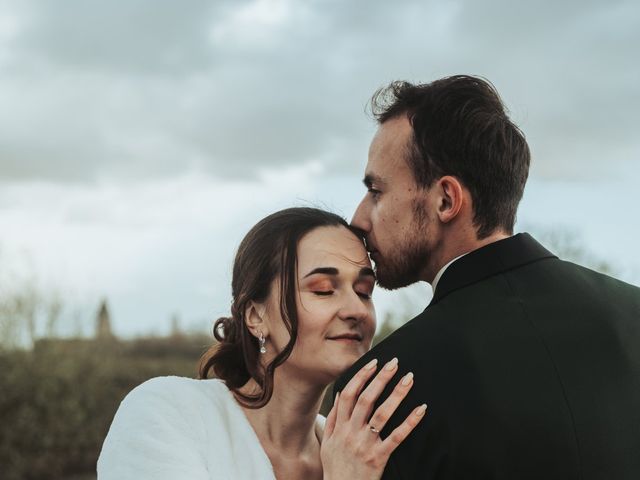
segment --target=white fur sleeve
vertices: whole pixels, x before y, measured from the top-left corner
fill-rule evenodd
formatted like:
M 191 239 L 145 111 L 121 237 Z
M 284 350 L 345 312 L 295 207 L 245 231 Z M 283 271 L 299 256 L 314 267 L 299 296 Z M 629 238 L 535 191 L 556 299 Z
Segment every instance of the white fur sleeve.
M 180 479 L 207 480 L 211 478 L 206 465 L 203 442 L 206 438 L 199 418 L 202 413 L 195 407 L 199 404 L 196 398 L 192 405 L 189 397 L 194 394 L 188 384 L 175 377 L 160 377 L 148 381 L 133 390 L 122 402 L 116 414 L 104 443 L 97 466 L 98 480 L 175 480 Z

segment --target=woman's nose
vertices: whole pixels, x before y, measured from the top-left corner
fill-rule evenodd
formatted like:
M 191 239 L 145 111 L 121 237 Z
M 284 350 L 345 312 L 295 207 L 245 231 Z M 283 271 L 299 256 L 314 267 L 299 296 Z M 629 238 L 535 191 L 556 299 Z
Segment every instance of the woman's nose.
M 338 312 L 338 316 L 343 320 L 361 321 L 366 319 L 371 316 L 370 310 L 361 297 L 357 293 L 353 292 L 349 297 L 349 299 Z

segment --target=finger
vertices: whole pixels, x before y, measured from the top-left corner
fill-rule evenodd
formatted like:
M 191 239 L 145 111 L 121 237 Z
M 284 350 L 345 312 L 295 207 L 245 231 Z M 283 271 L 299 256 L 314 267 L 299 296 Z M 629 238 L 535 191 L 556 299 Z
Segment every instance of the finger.
M 342 425 L 349 421 L 355 402 L 363 387 L 368 380 L 376 371 L 377 359 L 373 359 L 359 370 L 350 380 L 340 393 L 340 401 L 337 410 L 337 424 Z
M 371 414 L 376 401 L 389 382 L 397 372 L 398 362 L 398 358 L 394 358 L 381 369 L 373 380 L 369 384 L 359 396 L 353 411 L 351 418 L 355 425 L 364 425 Z M 381 427 L 376 424 L 372 424 L 381 431 Z
M 334 399 L 334 404 L 329 413 L 326 420 L 325 425 L 324 431 L 323 438 L 326 438 L 332 434 L 335 427 L 337 415 L 337 406 L 339 399 L 340 392 L 337 392 Z
M 377 430 L 382 430 L 388 421 L 409 392 L 413 385 L 413 373 L 409 372 L 397 384 L 392 392 L 376 410 L 369 420 L 369 424 L 374 426 Z
M 379 455 L 383 458 L 388 458 L 392 453 L 407 437 L 425 416 L 427 405 L 423 404 L 417 408 L 407 417 L 403 423 L 391 432 L 391 433 L 380 445 Z

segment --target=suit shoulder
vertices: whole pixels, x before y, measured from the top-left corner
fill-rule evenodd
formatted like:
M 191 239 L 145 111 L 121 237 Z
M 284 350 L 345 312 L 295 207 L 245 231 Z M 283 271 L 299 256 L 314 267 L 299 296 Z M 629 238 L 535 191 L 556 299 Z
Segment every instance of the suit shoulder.
M 640 287 L 631 284 L 604 273 L 600 272 L 572 262 L 566 261 L 560 261 L 559 264 L 566 270 L 584 281 L 592 284 L 598 288 L 602 289 L 603 293 L 607 292 L 618 292 L 622 294 L 626 294 L 640 298 Z

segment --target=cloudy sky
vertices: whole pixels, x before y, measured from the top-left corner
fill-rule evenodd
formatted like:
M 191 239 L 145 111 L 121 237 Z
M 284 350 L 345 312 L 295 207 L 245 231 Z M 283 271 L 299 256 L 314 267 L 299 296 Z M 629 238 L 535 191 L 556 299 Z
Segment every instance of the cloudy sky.
M 35 282 L 42 292 L 64 298 L 66 328 L 91 332 L 91 318 L 101 297 L 109 298 L 115 330 L 122 335 L 167 331 L 171 314 L 178 314 L 185 328 L 208 328 L 212 318 L 226 313 L 230 300 L 230 270 L 235 247 L 249 227 L 269 212 L 292 205 L 318 205 L 350 217 L 363 191 L 360 180 L 375 123 L 363 112 L 373 90 L 395 79 L 424 82 L 459 72 L 485 76 L 494 83 L 529 140 L 534 162 L 519 217 L 519 229 L 570 231 L 594 257 L 610 262 L 620 278 L 640 285 L 639 210 L 640 154 L 640 64 L 635 57 L 640 40 L 640 5 L 631 1 L 433 1 L 315 0 L 192 1 L 0 0 L 0 269 L 24 281 Z M 399 294 L 381 292 L 377 297 L 381 317 Z M 424 306 L 429 300 L 428 285 L 406 294 Z

